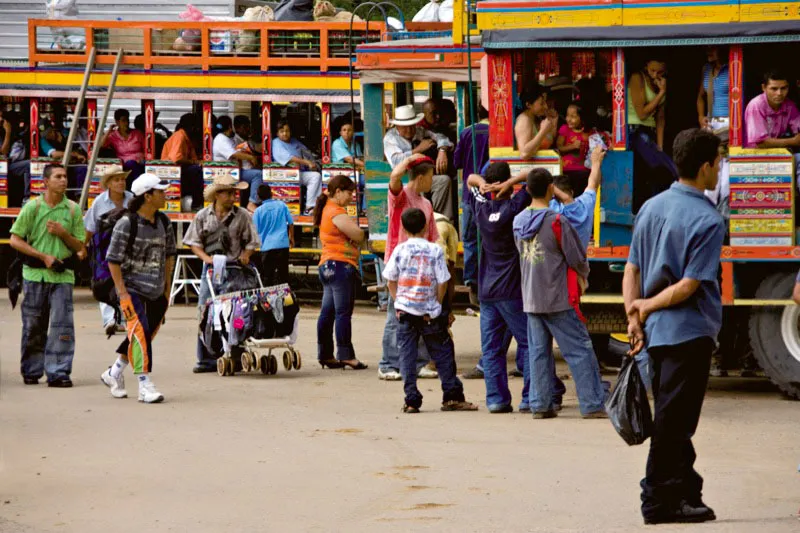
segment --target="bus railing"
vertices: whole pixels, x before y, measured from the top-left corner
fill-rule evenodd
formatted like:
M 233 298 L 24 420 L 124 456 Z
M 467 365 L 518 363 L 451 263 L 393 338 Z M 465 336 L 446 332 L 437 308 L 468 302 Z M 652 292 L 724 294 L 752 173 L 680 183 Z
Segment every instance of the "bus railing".
M 354 23 L 352 36 L 349 22 L 213 22 L 111 21 L 28 19 L 29 58 L 31 68 L 43 63 L 70 64 L 87 63 L 92 46 L 97 50 L 97 64 L 112 65 L 118 49 L 124 49 L 123 65 L 140 67 L 146 70 L 162 68 L 199 68 L 206 71 L 218 68 L 256 68 L 264 72 L 272 68 L 317 69 L 322 72 L 349 67 L 351 53 L 357 45 L 381 40 L 387 28 L 381 22 Z

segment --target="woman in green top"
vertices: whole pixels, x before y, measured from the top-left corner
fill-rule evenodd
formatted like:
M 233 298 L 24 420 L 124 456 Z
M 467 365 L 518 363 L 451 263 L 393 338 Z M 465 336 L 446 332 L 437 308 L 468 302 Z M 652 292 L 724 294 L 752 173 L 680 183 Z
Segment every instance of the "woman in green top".
M 643 203 L 649 198 L 665 190 L 677 177 L 675 166 L 670 157 L 663 153 L 664 134 L 666 117 L 665 108 L 667 86 L 666 73 L 666 63 L 655 58 L 647 60 L 642 70 L 631 75 L 628 87 L 627 112 L 630 147 L 634 153 L 634 180 L 633 211 L 637 212 Z

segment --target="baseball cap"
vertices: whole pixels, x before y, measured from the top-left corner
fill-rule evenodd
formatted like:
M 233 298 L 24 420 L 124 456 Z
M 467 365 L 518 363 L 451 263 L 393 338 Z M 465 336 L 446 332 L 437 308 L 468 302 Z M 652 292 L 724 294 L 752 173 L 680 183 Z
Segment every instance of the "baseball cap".
M 154 189 L 165 190 L 169 187 L 168 182 L 162 180 L 156 175 L 149 173 L 144 173 L 134 180 L 131 187 L 131 192 L 136 196 L 140 196 Z

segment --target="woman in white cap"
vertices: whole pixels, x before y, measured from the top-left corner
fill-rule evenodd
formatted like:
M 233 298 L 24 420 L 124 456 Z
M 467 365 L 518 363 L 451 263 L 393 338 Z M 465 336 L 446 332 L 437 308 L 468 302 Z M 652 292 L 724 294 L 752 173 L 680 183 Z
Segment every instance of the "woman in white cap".
M 168 218 L 160 211 L 165 205 L 165 191 L 169 185 L 152 174 L 144 173 L 132 183 L 132 191 L 134 195 L 129 204 L 130 214 L 122 217 L 115 226 L 107 255 L 109 268 L 127 325 L 127 337 L 117 349 L 118 356 L 113 365 L 101 375 L 101 380 L 108 386 L 114 398 L 127 398 L 123 376 L 124 369 L 130 362 L 139 384 L 138 401 L 146 403 L 157 403 L 163 401 L 164 397 L 150 380 L 149 375 L 152 370 L 152 342 L 162 322 L 168 307 L 169 283 L 177 254 L 175 238 Z
M 126 180 L 130 172 L 117 165 L 113 165 L 101 177 L 101 187 L 105 190 L 93 202 L 84 217 L 84 224 L 86 232 L 86 241 L 87 245 L 91 244 L 93 235 L 98 231 L 100 217 L 112 210 L 127 207 L 130 200 L 133 196 L 132 192 L 126 191 Z M 103 327 L 106 335 L 110 336 L 118 331 L 125 332 L 124 326 L 116 320 L 114 308 L 100 301 L 99 305 L 103 321 Z

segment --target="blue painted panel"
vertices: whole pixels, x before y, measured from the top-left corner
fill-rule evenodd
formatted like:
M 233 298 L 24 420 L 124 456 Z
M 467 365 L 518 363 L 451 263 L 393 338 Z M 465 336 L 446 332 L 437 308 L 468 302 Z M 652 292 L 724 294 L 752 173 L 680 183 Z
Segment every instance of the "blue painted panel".
M 601 218 L 599 246 L 626 246 L 630 244 L 634 217 L 632 213 L 633 173 L 633 153 L 628 151 L 609 151 L 604 160 L 602 170 L 601 195 Z

